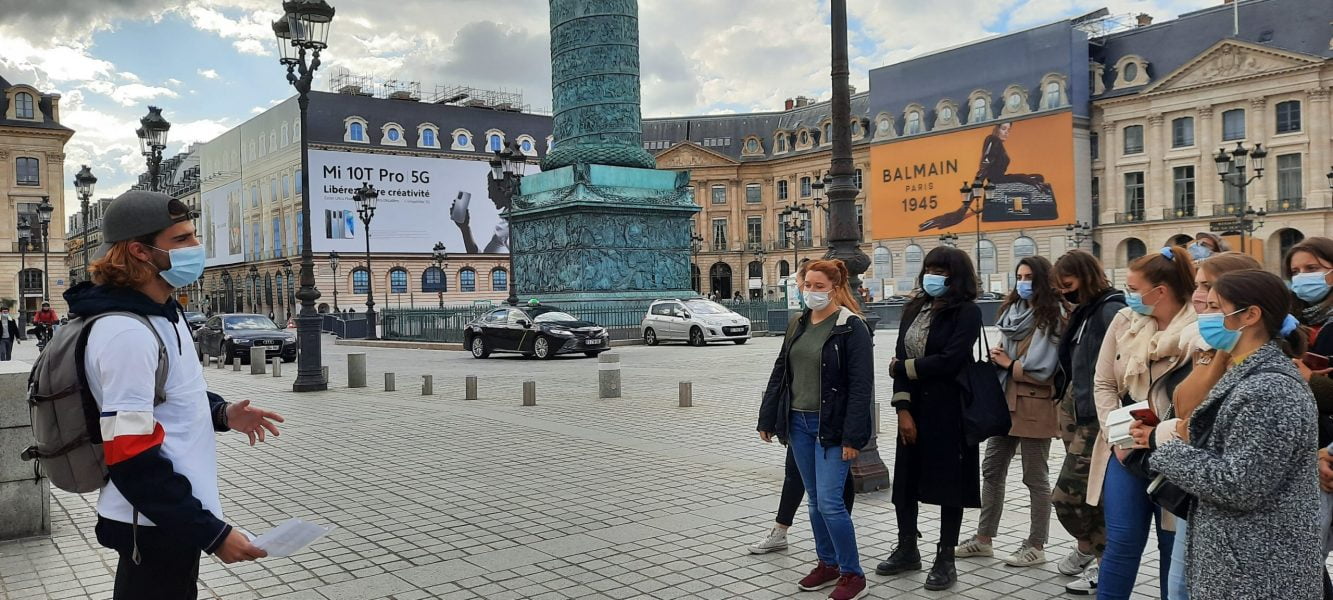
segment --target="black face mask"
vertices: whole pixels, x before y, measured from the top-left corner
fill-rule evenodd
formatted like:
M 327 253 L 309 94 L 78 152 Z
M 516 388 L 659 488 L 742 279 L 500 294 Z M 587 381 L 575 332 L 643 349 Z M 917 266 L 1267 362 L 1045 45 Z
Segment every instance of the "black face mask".
M 1078 304 L 1078 291 L 1072 291 L 1062 294 L 1066 301 L 1072 304 Z

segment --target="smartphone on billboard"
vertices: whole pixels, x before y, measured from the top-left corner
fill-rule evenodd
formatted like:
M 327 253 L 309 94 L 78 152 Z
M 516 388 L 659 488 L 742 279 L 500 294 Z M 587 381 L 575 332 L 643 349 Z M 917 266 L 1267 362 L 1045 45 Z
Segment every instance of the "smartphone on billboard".
M 461 224 L 468 220 L 468 208 L 470 203 L 471 193 L 464 191 L 459 191 L 453 203 L 451 210 L 451 219 L 457 223 Z
M 343 216 L 345 239 L 355 239 L 355 216 L 353 211 L 347 210 L 343 211 Z
M 333 224 L 334 220 L 333 213 L 335 212 L 329 209 L 325 209 L 325 221 L 326 239 L 334 239 L 334 229 Z

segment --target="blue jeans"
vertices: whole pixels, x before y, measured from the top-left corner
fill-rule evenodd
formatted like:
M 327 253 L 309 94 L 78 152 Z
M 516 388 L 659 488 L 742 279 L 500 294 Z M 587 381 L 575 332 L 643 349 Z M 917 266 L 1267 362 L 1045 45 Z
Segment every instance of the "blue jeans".
M 842 460 L 842 446 L 824 448 L 818 439 L 819 413 L 792 411 L 790 415 L 789 438 L 790 446 L 808 496 L 809 517 L 815 540 L 817 556 L 821 562 L 831 565 L 836 564 L 842 574 L 863 575 L 852 521 L 843 499 L 843 492 L 851 462 Z
M 1105 549 L 1100 565 L 1097 599 L 1102 600 L 1128 600 L 1132 593 L 1152 522 L 1156 518 L 1161 570 L 1160 585 L 1162 598 L 1168 598 L 1168 583 L 1175 533 L 1161 529 L 1161 511 L 1150 499 L 1147 493 L 1148 481 L 1129 473 L 1113 455 L 1106 472 L 1100 503 L 1104 511 L 1107 536 Z
M 1177 517 L 1175 534 L 1170 563 L 1170 569 L 1167 578 L 1167 600 L 1188 600 L 1189 596 L 1188 589 L 1186 559 L 1186 546 L 1188 525 L 1185 519 Z

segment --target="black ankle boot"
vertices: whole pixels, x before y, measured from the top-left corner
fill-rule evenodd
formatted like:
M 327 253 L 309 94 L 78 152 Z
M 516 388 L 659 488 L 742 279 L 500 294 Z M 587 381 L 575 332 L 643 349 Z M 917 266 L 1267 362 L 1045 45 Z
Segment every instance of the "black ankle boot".
M 955 548 L 950 545 L 939 544 L 935 560 L 924 585 L 926 590 L 937 591 L 950 589 L 957 582 L 957 574 L 955 566 Z
M 890 576 L 910 571 L 922 569 L 922 562 L 920 553 L 917 546 L 917 537 L 900 537 L 898 545 L 887 559 L 876 566 L 876 574 L 883 576 Z

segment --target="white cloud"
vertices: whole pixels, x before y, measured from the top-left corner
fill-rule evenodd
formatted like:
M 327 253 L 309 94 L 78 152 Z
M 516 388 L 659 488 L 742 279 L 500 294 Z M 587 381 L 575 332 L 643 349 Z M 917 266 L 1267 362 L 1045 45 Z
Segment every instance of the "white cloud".
M 260 56 L 264 56 L 270 53 L 269 49 L 261 41 L 254 39 L 245 39 L 232 42 L 234 47 L 239 53 L 246 54 Z
M 212 69 L 197 69 L 197 74 L 207 79 L 218 79 L 219 75 L 216 70 Z
M 169 86 L 176 87 L 181 86 L 183 82 L 177 79 L 173 78 L 169 78 L 166 82 Z
M 265 55 L 273 52 L 270 48 L 272 36 L 271 22 L 280 15 L 275 11 L 256 10 L 236 17 L 230 16 L 220 10 L 197 4 L 184 10 L 186 17 L 196 29 L 215 34 L 224 39 L 232 40 L 233 47 L 242 54 Z
M 161 97 L 172 98 L 179 97 L 176 92 L 168 88 L 135 83 L 117 87 L 107 95 L 113 100 L 123 106 L 135 106 L 143 101 Z
M 40 86 L 97 78 L 110 78 L 116 68 L 111 62 L 90 56 L 87 47 L 79 45 L 59 45 L 39 47 L 23 37 L 0 34 L 0 66 L 30 74 L 37 81 L 33 82 Z

